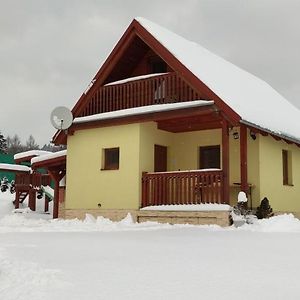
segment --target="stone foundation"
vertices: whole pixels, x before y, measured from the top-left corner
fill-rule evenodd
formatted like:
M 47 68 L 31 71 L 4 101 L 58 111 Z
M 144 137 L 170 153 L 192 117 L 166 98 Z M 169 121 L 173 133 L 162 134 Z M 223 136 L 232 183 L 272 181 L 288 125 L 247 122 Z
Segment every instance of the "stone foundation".
M 62 206 L 59 212 L 59 217 L 67 219 L 74 219 L 72 218 L 84 219 L 86 214 L 90 214 L 94 216 L 94 217 L 101 216 L 108 218 L 113 221 L 119 221 L 126 217 L 129 212 L 135 222 L 143 222 L 150 221 L 162 223 L 179 224 L 192 224 L 197 225 L 216 224 L 220 226 L 230 226 L 230 212 L 228 211 L 162 211 L 118 210 L 83 209 L 65 209 L 64 210 Z
M 161 223 L 180 224 L 188 224 L 201 225 L 214 224 L 222 226 L 230 226 L 230 212 L 226 211 L 166 211 L 139 211 L 137 218 L 138 222 L 152 221 Z

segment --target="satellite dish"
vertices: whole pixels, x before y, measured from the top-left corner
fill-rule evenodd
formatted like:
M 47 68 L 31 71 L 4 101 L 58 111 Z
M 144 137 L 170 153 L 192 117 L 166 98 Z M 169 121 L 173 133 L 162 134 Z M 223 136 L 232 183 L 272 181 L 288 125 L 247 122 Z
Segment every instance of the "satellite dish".
M 64 130 L 68 129 L 71 125 L 73 121 L 73 116 L 71 111 L 66 107 L 60 106 L 62 107 L 56 107 L 52 112 L 50 118 L 51 122 L 55 129 Z

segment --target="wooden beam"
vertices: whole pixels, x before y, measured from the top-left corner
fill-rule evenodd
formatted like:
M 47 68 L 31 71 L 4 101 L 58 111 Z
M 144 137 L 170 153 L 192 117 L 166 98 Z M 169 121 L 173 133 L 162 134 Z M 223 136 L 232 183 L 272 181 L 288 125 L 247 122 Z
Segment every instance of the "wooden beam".
M 222 160 L 223 180 L 223 203 L 225 203 L 229 204 L 229 128 L 227 120 L 223 119 L 222 122 Z
M 249 187 L 248 186 L 248 178 L 247 159 L 247 128 L 245 125 L 241 124 L 240 129 L 240 163 L 241 191 L 245 192 L 247 195 Z
M 157 128 L 163 130 L 175 133 L 182 132 L 188 132 L 192 131 L 205 130 L 216 129 L 221 128 L 221 123 L 216 121 L 210 121 L 212 122 L 200 123 L 191 123 L 181 124 L 179 123 L 175 125 L 167 124 L 166 124 L 163 122 L 159 122 Z
M 32 169 L 44 168 L 48 169 L 49 168 L 54 168 L 61 169 L 65 167 L 66 163 L 66 155 L 62 156 L 60 156 L 55 158 L 51 158 L 47 160 L 39 161 L 32 164 Z

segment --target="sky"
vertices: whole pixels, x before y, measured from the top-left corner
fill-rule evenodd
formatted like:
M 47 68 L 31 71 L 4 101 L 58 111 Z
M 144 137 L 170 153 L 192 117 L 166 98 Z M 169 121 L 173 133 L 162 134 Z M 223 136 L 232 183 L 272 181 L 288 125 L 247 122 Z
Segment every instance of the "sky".
M 168 1 L 158 0 L 84 0 L 0 0 L 0 105 L 0 130 L 4 136 L 18 134 L 23 142 L 32 134 L 40 146 L 49 143 L 55 131 L 50 122 L 51 111 L 58 106 L 73 107 L 134 17 L 142 16 L 167 28 L 188 39 L 196 42 L 218 55 L 261 78 L 267 82 L 293 104 L 300 109 L 300 33 L 300 0 L 172 0 Z

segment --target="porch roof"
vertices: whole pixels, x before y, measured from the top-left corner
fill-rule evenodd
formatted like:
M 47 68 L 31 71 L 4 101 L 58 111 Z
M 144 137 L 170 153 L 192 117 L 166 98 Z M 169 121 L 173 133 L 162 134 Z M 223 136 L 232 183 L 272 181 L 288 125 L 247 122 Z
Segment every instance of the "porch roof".
M 44 168 L 48 169 L 49 167 L 54 168 L 64 166 L 66 165 L 66 162 L 67 150 L 64 150 L 60 151 L 45 155 L 39 157 L 35 157 L 31 159 L 31 162 L 32 168 L 36 169 L 39 168 Z
M 152 105 L 132 108 L 128 109 L 121 110 L 108 112 L 89 116 L 76 118 L 74 119 L 73 124 L 76 124 L 92 122 L 104 120 L 124 118 L 132 116 L 145 115 L 162 112 L 175 111 L 192 108 L 210 106 L 214 105 L 214 101 L 202 100 L 198 100 L 194 101 L 190 101 L 177 103 L 159 104 Z
M 27 166 L 22 165 L 12 164 L 0 163 L 0 170 L 4 171 L 22 173 L 29 173 L 31 172 L 31 168 Z
M 33 157 L 35 157 L 49 154 L 52 152 L 40 150 L 28 150 L 30 151 L 21 152 L 14 155 L 14 159 L 16 163 L 26 162 L 30 162 Z

